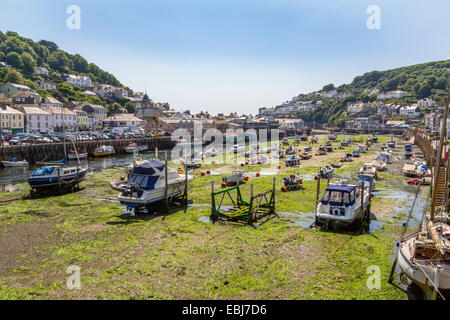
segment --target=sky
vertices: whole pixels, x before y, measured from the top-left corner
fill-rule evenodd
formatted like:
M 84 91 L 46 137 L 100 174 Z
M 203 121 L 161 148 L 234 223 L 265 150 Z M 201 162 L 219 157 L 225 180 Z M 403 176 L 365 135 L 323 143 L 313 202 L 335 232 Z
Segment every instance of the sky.
M 174 109 L 189 109 L 193 112 L 206 111 L 212 114 L 235 112 L 239 114 L 257 112 L 258 108 L 275 106 L 299 94 L 319 90 L 328 83 L 339 85 L 351 82 L 354 77 L 373 70 L 385 70 L 402 66 L 450 58 L 450 1 L 446 0 L 309 0 L 126 0 L 0 0 L 0 31 L 11 30 L 36 41 L 44 39 L 57 43 L 61 49 L 73 54 L 77 53 L 116 76 L 120 82 L 136 91 L 146 91 L 154 101 L 169 102 Z M 65 12 L 71 4 L 80 7 L 80 29 L 68 29 L 66 23 L 70 15 Z M 380 29 L 369 29 L 366 22 L 373 14 L 366 11 L 373 4 L 380 9 Z

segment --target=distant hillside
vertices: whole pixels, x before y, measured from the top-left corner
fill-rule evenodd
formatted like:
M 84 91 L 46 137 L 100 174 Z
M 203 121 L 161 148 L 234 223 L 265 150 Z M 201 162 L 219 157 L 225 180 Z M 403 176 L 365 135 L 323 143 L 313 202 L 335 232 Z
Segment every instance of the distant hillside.
M 450 60 L 446 60 L 409 66 L 383 71 L 372 71 L 356 77 L 350 84 L 346 84 L 336 88 L 331 84 L 324 87 L 320 92 L 328 92 L 334 90 L 342 94 L 345 98 L 338 99 L 334 98 L 325 98 L 312 94 L 302 94 L 292 99 L 289 103 L 312 100 L 313 101 L 321 100 L 324 102 L 317 106 L 314 110 L 305 112 L 299 113 L 299 117 L 306 121 L 322 123 L 326 123 L 330 125 L 342 125 L 347 118 L 346 109 L 347 103 L 356 101 L 367 102 L 371 102 L 376 100 L 376 94 L 370 94 L 373 90 L 377 89 L 381 92 L 397 90 L 402 90 L 408 92 L 408 95 L 400 99 L 388 99 L 383 101 L 388 102 L 394 102 L 398 104 L 405 105 L 415 103 L 418 99 L 430 97 L 437 102 L 437 105 L 443 105 L 445 99 L 448 82 L 450 78 Z
M 41 96 L 47 96 L 51 95 L 65 102 L 76 100 L 81 101 L 104 105 L 107 109 L 109 114 L 116 113 L 121 106 L 133 113 L 134 107 L 127 98 L 124 98 L 103 100 L 96 96 L 88 96 L 82 92 L 81 88 L 74 87 L 66 82 L 63 74 L 85 75 L 91 78 L 93 87 L 102 84 L 106 84 L 121 88 L 125 87 L 117 80 L 115 76 L 103 70 L 93 63 L 89 63 L 85 58 L 78 54 L 70 54 L 60 49 L 54 42 L 46 40 L 41 40 L 37 42 L 21 36 L 15 32 L 8 31 L 5 34 L 0 31 L 0 62 L 5 62 L 13 68 L 8 68 L 0 66 L 0 86 L 7 81 L 26 85 L 38 91 Z M 40 80 L 52 81 L 56 86 L 57 90 L 44 90 L 36 84 Z M 37 66 L 46 68 L 49 72 L 49 76 L 44 76 L 34 73 Z

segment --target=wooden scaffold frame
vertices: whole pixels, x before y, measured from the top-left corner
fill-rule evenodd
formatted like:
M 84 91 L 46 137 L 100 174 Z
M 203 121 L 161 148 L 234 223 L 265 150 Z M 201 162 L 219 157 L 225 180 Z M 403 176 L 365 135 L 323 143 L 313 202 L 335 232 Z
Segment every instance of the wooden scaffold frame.
M 272 189 L 258 194 L 254 195 L 254 187 L 252 183 L 250 186 L 250 200 L 248 201 L 243 200 L 241 190 L 239 185 L 234 186 L 229 188 L 217 191 L 214 190 L 214 181 L 212 182 L 211 189 L 211 221 L 214 223 L 219 220 L 224 221 L 248 224 L 254 227 L 258 227 L 263 223 L 267 221 L 273 216 L 278 216 L 275 212 L 275 184 L 276 180 L 274 176 Z M 223 201 L 227 195 L 231 201 L 233 206 L 224 210 L 222 209 Z M 268 217 L 265 221 L 259 224 L 255 224 L 264 217 Z M 216 196 L 221 196 L 219 204 L 216 203 Z M 232 195 L 233 191 L 236 191 L 236 195 Z

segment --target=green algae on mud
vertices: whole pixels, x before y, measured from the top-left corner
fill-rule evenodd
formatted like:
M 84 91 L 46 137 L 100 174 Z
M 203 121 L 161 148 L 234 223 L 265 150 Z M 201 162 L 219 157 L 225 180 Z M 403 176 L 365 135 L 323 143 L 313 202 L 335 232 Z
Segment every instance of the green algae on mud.
M 105 299 L 406 299 L 406 294 L 387 284 L 394 242 L 400 233 L 400 227 L 387 224 L 371 234 L 356 236 L 341 233 L 321 232 L 291 224 L 285 219 L 274 219 L 256 229 L 244 226 L 204 223 L 201 218 L 210 215 L 211 180 L 219 187 L 222 176 L 200 175 L 203 169 L 194 171 L 195 178 L 190 185 L 190 197 L 194 205 L 173 212 L 167 215 L 139 215 L 133 218 L 126 214 L 123 207 L 115 200 L 116 192 L 109 188 L 109 181 L 124 174 L 124 169 L 110 169 L 88 176 L 82 185 L 86 188 L 77 193 L 46 198 L 26 199 L 27 190 L 0 196 L 0 236 L 11 240 L 0 251 L 0 299 L 76 299 L 80 298 Z M 305 191 L 281 192 L 281 178 L 294 170 L 283 166 L 275 175 L 251 177 L 249 182 L 241 186 L 244 199 L 250 196 L 250 184 L 254 184 L 255 194 L 272 188 L 272 179 L 276 176 L 276 211 L 314 213 L 317 182 L 313 180 L 304 181 Z M 72 264 L 81 268 L 81 290 L 66 289 L 67 269 Z M 381 271 L 381 289 L 368 290 L 368 266 L 377 265 Z M 329 159 L 307 163 L 294 171 L 300 175 L 312 175 Z M 344 176 L 356 171 L 359 163 L 354 161 L 336 170 L 336 174 Z M 238 163 L 234 165 L 217 165 L 213 168 L 226 172 L 240 168 Z M 262 168 L 248 166 L 245 170 L 256 171 Z M 326 187 L 326 181 L 322 180 L 321 191 Z M 336 157 L 343 151 L 335 151 Z

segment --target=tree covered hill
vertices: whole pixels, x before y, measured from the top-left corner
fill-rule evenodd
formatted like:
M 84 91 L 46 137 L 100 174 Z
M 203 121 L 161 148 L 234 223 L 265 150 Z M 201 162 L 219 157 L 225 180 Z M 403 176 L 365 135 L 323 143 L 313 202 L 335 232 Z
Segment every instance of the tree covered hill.
M 103 83 L 117 87 L 124 88 L 124 86 L 117 80 L 115 76 L 103 70 L 93 63 L 89 63 L 85 58 L 78 54 L 70 54 L 60 49 L 56 43 L 46 40 L 41 40 L 37 42 L 19 35 L 18 33 L 10 31 L 4 33 L 0 31 L 0 62 L 5 62 L 13 68 L 8 68 L 0 66 L 0 85 L 6 82 L 10 82 L 22 84 L 34 89 L 42 96 L 47 96 L 51 95 L 65 102 L 74 100 L 104 105 L 107 109 L 109 114 L 116 113 L 120 107 L 125 107 L 129 112 L 133 112 L 135 107 L 127 98 L 120 98 L 112 100 L 103 100 L 96 96 L 88 96 L 83 93 L 81 88 L 74 87 L 65 81 L 64 74 L 86 75 L 91 78 L 93 87 Z M 56 84 L 58 90 L 44 90 L 36 84 L 40 79 L 49 80 Z M 35 73 L 37 66 L 44 67 L 49 71 L 49 75 L 44 77 Z
M 348 118 L 346 111 L 347 103 L 359 101 L 367 103 L 377 101 L 377 95 L 372 93 L 375 89 L 381 92 L 400 90 L 408 92 L 406 96 L 400 99 L 385 99 L 384 102 L 389 103 L 394 103 L 402 105 L 408 105 L 416 102 L 420 99 L 429 97 L 436 101 L 438 106 L 442 106 L 445 100 L 448 83 L 450 76 L 450 60 L 445 60 L 402 67 L 384 71 L 376 71 L 368 72 L 360 76 L 355 77 L 351 83 L 342 85 L 336 88 L 331 84 L 324 86 L 320 92 L 325 92 L 335 90 L 342 94 L 350 94 L 344 98 L 326 98 L 320 97 L 316 94 L 302 94 L 292 99 L 291 102 L 304 101 L 312 100 L 313 101 L 322 100 L 323 103 L 317 106 L 314 110 L 305 112 L 299 113 L 299 117 L 306 121 L 342 126 Z

